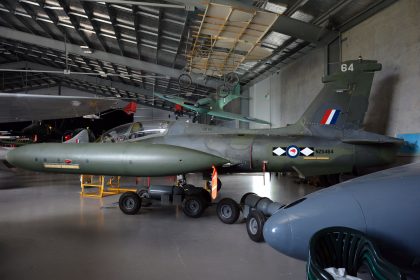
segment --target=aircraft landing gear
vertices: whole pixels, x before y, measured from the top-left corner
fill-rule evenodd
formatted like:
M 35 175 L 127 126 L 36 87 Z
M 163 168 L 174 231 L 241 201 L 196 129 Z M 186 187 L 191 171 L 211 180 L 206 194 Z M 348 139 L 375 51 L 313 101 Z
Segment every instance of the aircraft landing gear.
M 216 123 L 216 122 L 213 116 L 212 116 L 209 123 L 211 125 L 215 125 Z
M 137 194 L 137 193 L 129 191 L 131 192 L 126 192 L 121 195 L 119 201 L 119 207 L 122 212 L 128 215 L 133 215 L 138 213 L 141 207 L 142 201 L 141 197 Z
M 189 217 L 196 218 L 200 217 L 208 206 L 211 205 L 211 197 L 209 192 L 202 188 L 200 188 L 186 184 L 180 187 L 174 186 L 150 186 L 149 190 L 143 189 L 137 192 L 127 192 L 121 195 L 119 202 L 119 207 L 123 213 L 130 215 L 137 214 L 142 205 L 142 202 L 144 202 L 143 206 L 147 207 L 152 204 L 152 200 L 156 200 L 161 202 L 161 204 L 183 205 L 183 213 Z
M 231 224 L 235 223 L 238 219 L 241 211 L 240 207 L 233 199 L 229 198 L 225 198 L 221 200 L 220 200 L 217 205 L 217 213 L 218 217 L 223 223 L 227 224 Z
M 192 123 L 196 123 L 198 120 L 198 113 L 195 113 L 192 119 Z
M 152 205 L 152 203 L 150 195 L 147 189 L 142 189 L 138 191 L 138 194 L 142 201 L 142 207 L 148 207 Z
M 250 239 L 256 242 L 260 242 L 264 241 L 263 232 L 263 228 L 267 218 L 266 217 L 261 211 L 257 210 L 252 210 L 246 220 L 246 226 L 248 235 Z
M 192 185 L 187 184 L 183 187 L 185 198 L 183 201 L 183 211 L 185 215 L 192 218 L 196 218 L 201 217 L 207 207 L 211 205 L 211 197 L 209 192 L 202 188 L 199 188 Z
M 203 198 L 199 195 L 192 195 L 194 196 L 190 196 L 186 197 L 183 203 L 183 211 L 185 215 L 192 218 L 196 218 L 201 217 L 205 209 L 205 203 Z
M 233 224 L 238 220 L 241 210 L 246 220 L 246 226 L 248 235 L 250 239 L 256 242 L 260 242 L 264 240 L 263 235 L 263 229 L 266 219 L 285 205 L 273 201 L 265 197 L 260 197 L 253 193 L 247 193 L 241 197 L 240 204 L 229 198 L 222 199 L 217 206 L 217 215 L 222 222 L 226 224 Z

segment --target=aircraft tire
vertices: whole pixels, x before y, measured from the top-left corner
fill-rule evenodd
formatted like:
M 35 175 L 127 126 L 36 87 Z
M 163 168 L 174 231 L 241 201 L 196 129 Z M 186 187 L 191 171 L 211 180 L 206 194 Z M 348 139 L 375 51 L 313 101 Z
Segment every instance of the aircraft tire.
M 251 240 L 255 242 L 260 242 L 264 241 L 263 232 L 263 227 L 266 221 L 266 216 L 260 211 L 256 210 L 252 210 L 248 216 L 246 222 L 247 233 Z
M 224 223 L 227 224 L 231 224 L 235 223 L 238 219 L 240 214 L 240 208 L 238 204 L 233 199 L 229 198 L 225 198 L 221 200 L 220 200 L 217 205 L 217 215 L 220 220 Z
M 240 205 L 244 205 L 245 204 L 245 200 L 248 195 L 256 194 L 252 192 L 247 192 L 249 193 L 245 193 L 241 198 L 240 201 Z
M 191 195 L 193 196 L 188 196 L 184 199 L 183 204 L 183 211 L 186 216 L 193 218 L 199 218 L 203 213 L 206 207 L 205 208 L 206 203 L 201 195 Z
M 138 213 L 141 207 L 142 198 L 136 193 L 134 192 L 125 192 L 120 196 L 119 201 L 119 207 L 121 211 L 125 214 L 129 215 L 133 215 Z

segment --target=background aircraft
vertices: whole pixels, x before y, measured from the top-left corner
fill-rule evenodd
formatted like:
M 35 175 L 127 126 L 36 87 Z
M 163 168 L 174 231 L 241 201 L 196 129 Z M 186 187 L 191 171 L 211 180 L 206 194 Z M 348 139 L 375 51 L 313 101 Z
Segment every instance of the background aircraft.
M 120 100 L 116 99 L 89 97 L 69 96 L 38 95 L 30 94 L 0 93 L 0 123 L 40 120 L 58 119 L 80 117 L 86 115 L 99 113 L 109 109 L 121 108 L 123 103 Z
M 344 62 L 339 73 L 324 78 L 324 87 L 297 123 L 283 128 L 258 130 L 233 130 L 229 128 L 176 122 L 158 128 L 155 133 L 146 135 L 136 134 L 138 138 L 132 139 L 133 143 L 93 143 L 72 145 L 54 144 L 41 144 L 24 146 L 8 153 L 7 160 L 15 166 L 38 171 L 85 174 L 134 176 L 161 176 L 181 174 L 192 172 L 211 172 L 212 165 L 218 167 L 219 173 L 227 172 L 294 171 L 302 177 L 352 172 L 356 169 L 386 164 L 393 162 L 398 147 L 403 140 L 364 131 L 361 128 L 368 103 L 374 72 L 382 68 L 376 61 L 359 59 Z
M 420 227 L 418 218 L 416 214 L 420 212 L 420 205 L 418 201 L 420 194 L 418 183 L 420 179 L 420 163 L 414 163 L 382 171 L 344 182 L 333 187 L 312 193 L 296 201 L 281 209 L 267 220 L 263 230 L 265 241 L 276 250 L 289 256 L 303 260 L 307 260 L 309 240 L 315 232 L 324 228 L 334 226 L 341 226 L 353 228 L 361 231 L 374 240 L 388 259 L 403 266 L 410 266 L 417 261 L 417 270 L 420 271 L 418 260 L 420 256 Z
M 18 140 L 23 138 L 27 138 L 31 141 L 36 142 L 61 142 L 63 135 L 67 133 L 69 129 L 76 129 L 82 127 L 92 127 L 99 136 L 105 130 L 110 128 L 123 122 L 132 121 L 132 116 L 136 111 L 137 103 L 111 98 L 105 98 L 70 96 L 44 95 L 0 93 L 0 129 L 8 132 L 10 137 L 0 139 L 0 144 L 24 144 L 24 141 L 17 141 L 13 143 L 13 140 Z M 115 118 L 120 119 L 120 121 L 114 121 L 109 118 L 106 122 L 108 125 L 104 127 L 99 119 L 109 115 Z M 117 114 L 120 108 L 123 114 Z M 93 126 L 92 120 L 98 120 Z M 125 116 L 130 116 L 129 120 Z M 100 132 L 95 130 L 100 128 Z
M 195 103 L 179 97 L 171 95 L 166 95 L 155 93 L 155 95 L 162 99 L 167 101 L 181 106 L 189 110 L 194 111 L 198 115 L 207 114 L 213 117 L 224 119 L 233 120 L 237 120 L 245 122 L 254 122 L 262 124 L 271 124 L 266 121 L 237 114 L 224 111 L 223 108 L 229 103 L 234 100 L 238 98 L 243 98 L 240 94 L 240 86 L 235 86 L 233 91 L 225 95 L 219 96 L 208 97 L 200 99 Z M 193 122 L 196 122 L 196 117 L 194 117 Z

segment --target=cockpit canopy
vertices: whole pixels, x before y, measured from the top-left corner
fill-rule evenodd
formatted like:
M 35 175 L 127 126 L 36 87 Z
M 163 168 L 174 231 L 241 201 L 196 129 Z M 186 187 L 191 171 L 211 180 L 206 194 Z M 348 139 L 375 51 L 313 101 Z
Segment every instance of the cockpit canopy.
M 118 126 L 109 130 L 99 137 L 98 142 L 104 143 L 109 142 L 135 141 L 162 135 L 166 134 L 168 127 L 169 122 L 165 121 L 153 121 L 149 122 L 138 122 L 130 123 Z

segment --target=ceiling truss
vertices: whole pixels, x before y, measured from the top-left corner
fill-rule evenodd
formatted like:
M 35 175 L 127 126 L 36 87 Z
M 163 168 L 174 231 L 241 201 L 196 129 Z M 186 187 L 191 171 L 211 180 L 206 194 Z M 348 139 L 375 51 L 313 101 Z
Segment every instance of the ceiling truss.
M 223 81 L 219 78 L 192 73 L 193 87 L 186 89 L 179 88 L 177 78 L 188 71 L 189 54 L 195 43 L 194 36 L 210 2 L 253 13 L 270 10 L 268 6 L 277 8 L 278 18 L 261 40 L 261 46 L 271 48 L 272 54 L 266 58 L 250 63 L 243 60 L 235 70 L 239 76 L 242 87 L 245 88 L 262 79 L 316 47 L 329 42 L 337 36 L 341 28 L 345 29 L 360 18 L 364 18 L 393 3 L 396 0 L 282 0 L 262 1 L 214 0 L 210 1 L 194 0 L 170 0 L 132 1 L 134 5 L 129 5 L 126 0 L 5 0 L 0 2 L 0 64 L 5 65 L 13 62 L 18 69 L 54 69 L 58 71 L 68 69 L 72 72 L 91 72 L 119 74 L 121 76 L 109 76 L 97 77 L 73 75 L 61 75 L 29 73 L 14 73 L 0 72 L 0 90 L 13 91 L 62 85 L 69 87 L 83 89 L 100 94 L 135 98 L 151 106 L 166 106 L 163 102 L 154 100 L 153 93 L 158 92 L 196 99 L 212 94 Z M 240 43 L 240 37 L 246 33 L 245 28 L 236 35 L 233 45 L 227 49 L 227 54 L 232 55 Z M 229 57 L 225 55 L 220 62 L 222 71 L 228 71 Z M 210 67 L 210 63 L 201 65 L 206 72 Z M 275 45 L 267 41 L 270 36 L 274 38 Z M 227 28 L 221 27 L 219 35 Z

